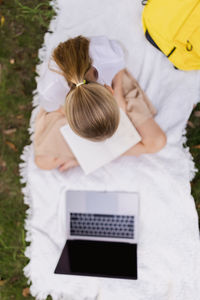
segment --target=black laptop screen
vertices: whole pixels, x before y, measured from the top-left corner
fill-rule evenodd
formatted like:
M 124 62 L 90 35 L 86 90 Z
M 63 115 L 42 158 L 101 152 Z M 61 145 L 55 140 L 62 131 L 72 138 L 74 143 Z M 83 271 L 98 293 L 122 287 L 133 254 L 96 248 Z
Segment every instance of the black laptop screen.
M 62 274 L 93 276 L 107 277 L 118 278 L 137 279 L 137 244 L 124 243 L 116 242 L 100 241 L 80 240 L 67 240 L 58 263 L 55 270 L 55 273 Z

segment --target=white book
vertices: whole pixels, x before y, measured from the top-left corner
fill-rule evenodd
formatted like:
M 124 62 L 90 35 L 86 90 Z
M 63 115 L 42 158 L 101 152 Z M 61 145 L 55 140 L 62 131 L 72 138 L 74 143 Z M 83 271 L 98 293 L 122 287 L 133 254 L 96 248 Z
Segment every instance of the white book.
M 68 124 L 61 127 L 60 130 L 64 138 L 69 146 L 84 172 L 87 175 L 115 159 L 125 152 L 133 146 L 140 142 L 142 138 L 124 111 L 120 107 L 120 120 L 119 125 L 115 133 L 111 137 L 104 140 L 95 142 L 79 136 L 75 133 L 73 131 Z

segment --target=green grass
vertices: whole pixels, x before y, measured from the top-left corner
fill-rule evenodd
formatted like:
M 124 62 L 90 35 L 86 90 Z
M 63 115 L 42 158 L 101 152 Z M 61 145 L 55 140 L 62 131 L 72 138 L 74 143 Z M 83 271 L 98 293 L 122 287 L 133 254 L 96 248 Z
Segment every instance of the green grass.
M 190 147 L 190 151 L 194 159 L 195 165 L 198 170 L 199 170 L 195 177 L 191 183 L 191 191 L 192 195 L 194 198 L 196 205 L 199 217 L 199 221 L 200 219 L 200 115 L 199 117 L 195 116 L 195 113 L 200 111 L 200 103 L 198 103 L 191 115 L 189 121 L 193 123 L 194 128 L 190 126 L 187 126 L 187 135 L 186 133 L 187 140 L 186 145 Z M 194 147 L 199 146 L 199 149 Z
M 28 286 L 27 281 L 23 274 L 23 269 L 27 264 L 29 260 L 24 256 L 24 250 L 29 243 L 25 241 L 24 220 L 26 211 L 28 206 L 24 204 L 19 177 L 19 172 L 18 168 L 22 151 L 24 146 L 30 143 L 28 132 L 29 123 L 32 107 L 32 91 L 36 88 L 35 75 L 35 67 L 38 62 L 38 49 L 42 46 L 44 35 L 48 28 L 49 22 L 54 13 L 48 1 L 30 0 L 12 1 L 0 0 L 0 25 L 5 17 L 5 21 L 0 28 L 0 139 L 0 248 L 0 300 L 7 300 L 11 299 L 20 300 L 24 298 L 22 294 L 23 289 Z M 193 113 L 189 120 L 194 123 L 195 129 L 188 126 L 187 135 L 188 139 L 187 144 L 190 148 L 197 167 L 200 168 L 200 149 L 194 148 L 195 145 L 200 145 L 200 117 L 195 117 Z M 199 215 L 200 215 L 200 171 L 196 176 L 192 183 L 192 194 L 195 200 Z M 13 129 L 13 133 L 7 134 L 4 130 Z M 198 104 L 195 111 L 200 110 L 200 104 Z M 35 299 L 29 295 L 26 299 Z M 48 299 L 52 299 L 49 295 Z
M 24 205 L 19 176 L 18 166 L 20 161 L 20 156 L 24 146 L 30 143 L 29 135 L 27 130 L 31 113 L 32 105 L 32 91 L 36 88 L 35 75 L 35 67 L 38 62 L 38 50 L 41 46 L 43 42 L 44 34 L 47 31 L 49 23 L 54 13 L 47 0 L 41 1 L 36 0 L 22 1 L 5 1 L 0 0 L 0 36 L 0 143 L 0 230 L 0 300 L 7 300 L 9 299 L 20 300 L 24 298 L 22 294 L 23 289 L 28 286 L 27 281 L 23 274 L 23 269 L 29 261 L 24 255 L 25 246 L 30 244 L 25 241 L 25 233 L 24 226 L 25 212 L 29 206 Z M 7 134 L 4 130 L 13 129 L 13 133 Z M 2 17 L 6 18 L 4 24 L 2 24 Z M 35 299 L 29 295 L 25 299 Z

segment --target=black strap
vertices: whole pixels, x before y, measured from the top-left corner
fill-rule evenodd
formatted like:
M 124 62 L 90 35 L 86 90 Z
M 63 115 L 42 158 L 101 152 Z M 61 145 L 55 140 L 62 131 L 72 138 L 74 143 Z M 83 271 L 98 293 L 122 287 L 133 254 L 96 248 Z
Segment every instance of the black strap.
M 142 0 L 141 3 L 144 7 L 146 4 L 147 4 L 148 0 Z
M 175 51 L 176 47 L 174 47 L 167 56 L 167 57 L 171 57 L 169 56 Z
M 148 31 L 149 30 L 146 30 L 145 35 L 148 41 L 155 47 L 163 53 L 162 51 L 155 42 L 150 35 Z M 176 47 L 174 47 L 167 56 L 167 57 L 171 57 L 169 56 L 175 51 Z M 179 69 L 178 68 L 174 66 L 175 69 Z
M 148 30 L 146 30 L 145 35 L 148 41 L 155 47 L 162 52 L 161 50 L 152 38 L 149 33 Z

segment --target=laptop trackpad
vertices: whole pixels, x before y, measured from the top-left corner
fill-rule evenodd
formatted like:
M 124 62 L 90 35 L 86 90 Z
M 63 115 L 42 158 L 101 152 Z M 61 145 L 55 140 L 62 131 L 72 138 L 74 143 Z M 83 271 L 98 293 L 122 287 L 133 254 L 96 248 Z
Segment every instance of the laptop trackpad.
M 129 279 L 137 279 L 137 244 L 114 242 L 103 241 L 77 240 L 67 240 L 59 261 L 55 270 L 55 273 L 62 274 L 79 275 L 92 276 L 109 277 Z

